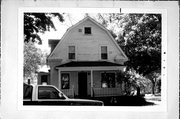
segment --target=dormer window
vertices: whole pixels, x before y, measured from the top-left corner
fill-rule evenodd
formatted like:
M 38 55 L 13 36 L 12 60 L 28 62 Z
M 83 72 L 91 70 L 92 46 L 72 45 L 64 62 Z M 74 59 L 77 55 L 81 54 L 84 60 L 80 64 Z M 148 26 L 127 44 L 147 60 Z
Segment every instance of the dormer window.
M 89 35 L 93 32 L 91 32 L 91 27 L 84 27 L 84 33 L 85 35 Z
M 69 51 L 68 55 L 69 59 L 75 59 L 75 46 L 69 46 Z

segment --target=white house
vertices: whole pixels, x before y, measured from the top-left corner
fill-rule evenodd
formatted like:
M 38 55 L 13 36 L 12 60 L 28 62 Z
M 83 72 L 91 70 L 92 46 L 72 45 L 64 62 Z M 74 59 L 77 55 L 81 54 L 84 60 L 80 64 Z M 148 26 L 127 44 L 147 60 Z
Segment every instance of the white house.
M 64 92 L 67 95 L 71 97 L 75 97 L 75 96 L 79 97 L 96 96 L 94 97 L 103 96 L 113 96 L 122 94 L 122 85 L 116 82 L 116 73 L 120 70 L 124 70 L 125 67 L 124 64 L 128 59 L 127 57 L 116 42 L 108 30 L 96 21 L 87 15 L 86 17 L 68 29 L 66 33 L 63 36 L 61 40 L 48 40 L 51 47 L 51 52 L 47 60 L 50 67 L 50 79 L 48 84 L 54 85 Z

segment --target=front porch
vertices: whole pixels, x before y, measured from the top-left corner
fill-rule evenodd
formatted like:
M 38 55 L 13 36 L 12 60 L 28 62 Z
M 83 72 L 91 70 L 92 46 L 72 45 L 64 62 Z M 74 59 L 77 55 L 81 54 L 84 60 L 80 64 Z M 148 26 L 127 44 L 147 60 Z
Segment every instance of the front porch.
M 57 66 L 59 78 L 59 83 L 58 88 L 68 96 L 73 98 L 76 97 L 82 98 L 91 97 L 99 97 L 114 96 L 118 96 L 122 95 L 122 85 L 117 83 L 116 78 L 116 73 L 120 70 L 124 70 L 124 66 L 117 64 L 108 62 L 92 63 L 83 62 L 79 63 L 78 61 L 78 65 L 76 62 L 75 64 L 77 65 L 67 63 L 63 65 Z M 109 79 L 108 80 L 108 81 L 105 80 Z
M 87 97 L 104 97 L 114 96 L 118 96 L 122 95 L 123 91 L 122 93 L 122 88 L 92 88 L 92 95 L 87 95 Z M 74 89 L 61 89 L 61 91 L 69 97 L 73 98 L 77 97 L 80 98 L 83 96 L 76 95 L 76 94 Z M 86 98 L 86 97 L 82 97 L 85 98 Z

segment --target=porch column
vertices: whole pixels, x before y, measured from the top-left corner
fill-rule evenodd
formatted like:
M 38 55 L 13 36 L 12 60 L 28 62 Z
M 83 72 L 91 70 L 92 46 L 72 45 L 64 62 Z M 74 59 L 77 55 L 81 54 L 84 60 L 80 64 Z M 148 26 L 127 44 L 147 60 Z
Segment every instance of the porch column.
M 90 72 L 91 76 L 91 97 L 93 97 L 93 70 L 91 68 L 91 74 Z
M 58 71 L 59 77 L 58 86 L 60 87 L 58 87 L 61 91 L 61 73 L 60 69 Z

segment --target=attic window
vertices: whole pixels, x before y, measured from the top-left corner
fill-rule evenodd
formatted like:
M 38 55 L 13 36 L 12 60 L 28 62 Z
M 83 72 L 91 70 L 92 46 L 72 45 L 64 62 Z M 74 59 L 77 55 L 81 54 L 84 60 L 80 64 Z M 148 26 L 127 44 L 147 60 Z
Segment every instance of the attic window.
M 88 35 L 91 34 L 91 27 L 85 27 L 84 30 L 84 34 Z

